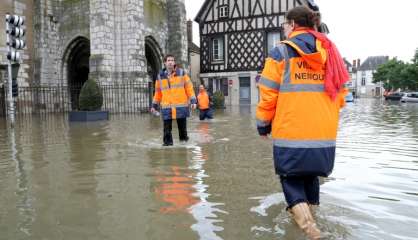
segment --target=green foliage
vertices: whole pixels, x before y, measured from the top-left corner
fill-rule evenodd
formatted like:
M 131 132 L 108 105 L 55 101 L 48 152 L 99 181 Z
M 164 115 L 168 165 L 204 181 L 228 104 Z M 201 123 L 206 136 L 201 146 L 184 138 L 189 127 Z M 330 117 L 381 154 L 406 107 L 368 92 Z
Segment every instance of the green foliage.
M 80 92 L 79 99 L 79 107 L 81 111 L 96 111 L 101 109 L 103 102 L 103 97 L 102 92 L 96 81 L 93 79 L 88 79 L 83 85 L 83 86 Z
M 413 64 L 418 64 L 418 47 L 415 51 L 415 54 L 413 59 L 412 60 Z
M 215 93 L 214 91 L 213 100 L 214 108 L 224 108 L 225 100 L 224 94 L 220 91 L 216 91 Z
M 373 83 L 382 82 L 385 89 L 390 90 L 400 89 L 407 90 L 418 90 L 418 48 L 413 59 L 412 58 L 412 63 L 405 63 L 396 59 L 391 59 L 386 63 L 378 66 L 377 70 L 373 75 Z

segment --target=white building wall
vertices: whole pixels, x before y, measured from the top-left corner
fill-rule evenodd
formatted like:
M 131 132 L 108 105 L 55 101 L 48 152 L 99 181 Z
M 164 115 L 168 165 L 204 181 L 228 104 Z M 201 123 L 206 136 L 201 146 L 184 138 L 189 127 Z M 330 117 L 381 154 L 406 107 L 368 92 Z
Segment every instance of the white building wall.
M 232 84 L 228 84 L 228 96 L 225 97 L 225 105 L 240 105 L 240 88 L 239 77 L 250 77 L 250 92 L 251 96 L 250 105 L 254 105 L 258 104 L 259 98 L 259 92 L 256 81 L 256 78 L 258 74 L 256 71 L 251 71 L 249 72 L 232 72 L 210 73 L 204 73 L 200 74 L 201 79 L 202 79 L 206 86 L 208 86 L 209 78 L 227 78 L 229 83 L 232 79 Z M 212 88 L 215 89 L 215 82 Z
M 356 76 L 357 92 L 358 96 L 361 97 L 369 98 L 374 97 L 381 97 L 384 91 L 384 90 L 381 83 L 377 84 L 373 83 L 373 72 L 372 70 L 369 70 L 365 71 L 358 71 Z M 365 85 L 362 85 L 362 81 L 364 77 L 365 79 Z
M 190 76 L 194 86 L 198 86 L 200 83 L 200 55 L 196 53 L 192 52 L 191 54 L 190 52 Z

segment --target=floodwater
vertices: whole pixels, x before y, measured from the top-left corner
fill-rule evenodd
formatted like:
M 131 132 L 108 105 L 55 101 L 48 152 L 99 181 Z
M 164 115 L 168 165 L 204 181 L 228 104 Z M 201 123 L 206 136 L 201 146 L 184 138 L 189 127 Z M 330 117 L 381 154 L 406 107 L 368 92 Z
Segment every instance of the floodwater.
M 212 122 L 199 122 L 196 112 L 188 122 L 190 141 L 186 144 L 179 143 L 175 123 L 173 132 L 175 143 L 173 147 L 162 147 L 162 124 L 159 119 L 148 115 L 116 115 L 106 122 L 68 124 L 66 116 L 54 115 L 19 119 L 15 131 L 7 130 L 5 119 L 0 119 L 0 239 L 90 239 L 171 239 L 226 239 L 305 239 L 285 210 L 286 206 L 279 182 L 273 171 L 271 142 L 259 138 L 256 134 L 254 108 L 243 107 L 217 112 Z M 335 168 L 332 175 L 321 183 L 321 205 L 315 214 L 325 239 L 418 239 L 418 104 L 390 103 L 378 100 L 363 99 L 349 105 L 342 111 Z

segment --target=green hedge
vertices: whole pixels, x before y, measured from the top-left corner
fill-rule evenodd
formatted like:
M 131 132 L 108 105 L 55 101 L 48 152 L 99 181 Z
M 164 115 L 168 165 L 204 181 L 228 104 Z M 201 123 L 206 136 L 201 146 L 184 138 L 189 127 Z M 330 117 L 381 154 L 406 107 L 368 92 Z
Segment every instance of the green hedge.
M 79 96 L 79 107 L 81 111 L 96 111 L 101 109 L 103 102 L 103 95 L 101 90 L 99 86 L 95 80 L 93 79 L 89 79 L 84 83 Z
M 214 92 L 213 96 L 213 100 L 214 108 L 224 108 L 225 104 L 225 99 L 224 95 L 221 91 L 218 91 Z

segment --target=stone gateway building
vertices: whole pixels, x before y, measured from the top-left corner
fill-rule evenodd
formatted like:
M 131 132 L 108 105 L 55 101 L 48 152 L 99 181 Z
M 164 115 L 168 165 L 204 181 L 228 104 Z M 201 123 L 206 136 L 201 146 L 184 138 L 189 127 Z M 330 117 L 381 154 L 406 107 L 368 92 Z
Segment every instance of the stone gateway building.
M 179 64 L 186 68 L 188 58 L 186 13 L 184 0 L 41 0 L 37 1 L 27 0 L 1 0 L 0 11 L 2 19 L 6 12 L 26 16 L 26 35 L 27 47 L 24 51 L 24 59 L 21 65 L 18 81 L 20 86 L 61 86 L 70 88 L 74 86 L 80 86 L 90 77 L 96 78 L 101 85 L 121 85 L 147 82 L 156 78 L 158 71 L 163 65 L 162 59 L 164 54 L 171 53 L 175 55 Z M 3 67 L 7 63 L 5 59 L 6 44 L 4 27 L 4 21 L 0 26 L 0 63 Z M 76 109 L 75 103 L 78 96 L 68 96 L 72 109 Z M 5 81 L 5 74 L 3 69 L 1 84 Z

